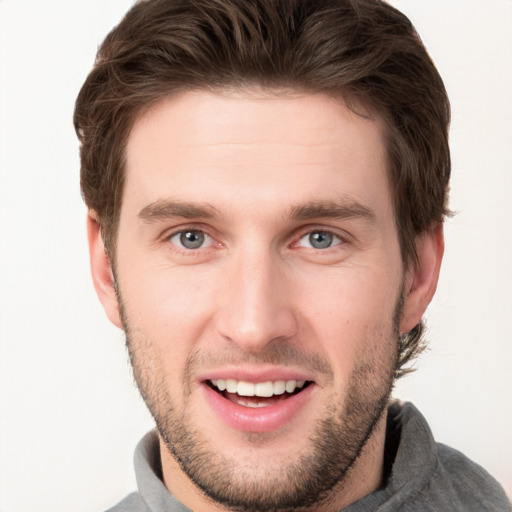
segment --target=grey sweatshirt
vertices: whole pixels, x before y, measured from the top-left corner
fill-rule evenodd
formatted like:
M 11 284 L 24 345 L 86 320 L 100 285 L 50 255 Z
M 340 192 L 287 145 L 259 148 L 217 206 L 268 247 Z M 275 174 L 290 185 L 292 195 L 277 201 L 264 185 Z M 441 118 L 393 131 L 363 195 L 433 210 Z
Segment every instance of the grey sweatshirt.
M 482 468 L 454 449 L 435 442 L 431 431 L 425 419 L 412 404 L 395 402 L 389 406 L 386 440 L 385 481 L 381 488 L 345 508 L 343 512 L 446 512 L 510 512 L 512 508 L 501 486 Z M 159 477 L 161 471 L 158 438 L 155 431 L 149 433 L 141 440 L 136 449 L 134 460 L 138 491 L 129 495 L 109 512 L 186 512 L 191 510 L 170 494 Z

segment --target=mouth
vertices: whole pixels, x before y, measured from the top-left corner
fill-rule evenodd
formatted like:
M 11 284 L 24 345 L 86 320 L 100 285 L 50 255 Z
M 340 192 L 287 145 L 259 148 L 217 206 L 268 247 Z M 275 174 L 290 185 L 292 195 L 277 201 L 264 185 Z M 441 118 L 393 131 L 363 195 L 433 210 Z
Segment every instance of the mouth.
M 255 383 L 241 380 L 229 379 L 212 379 L 205 382 L 214 391 L 231 402 L 240 406 L 251 408 L 259 408 L 268 407 L 284 401 L 302 392 L 312 384 L 312 381 L 298 380 L 280 380 L 260 382 Z
M 281 375 L 272 377 L 268 373 L 278 373 L 274 370 L 260 371 L 258 377 L 250 369 L 244 372 L 249 378 L 236 375 L 242 373 L 238 368 L 234 372 L 223 371 L 224 375 L 210 375 L 201 381 L 205 399 L 209 409 L 214 412 L 214 417 L 220 419 L 222 424 L 227 426 L 236 431 L 248 433 L 262 433 L 277 432 L 295 423 L 300 428 L 309 421 L 309 416 L 303 411 L 306 407 L 312 412 L 318 402 L 313 399 L 319 389 L 314 380 L 305 380 L 302 375 L 290 375 L 291 371 L 285 369 Z

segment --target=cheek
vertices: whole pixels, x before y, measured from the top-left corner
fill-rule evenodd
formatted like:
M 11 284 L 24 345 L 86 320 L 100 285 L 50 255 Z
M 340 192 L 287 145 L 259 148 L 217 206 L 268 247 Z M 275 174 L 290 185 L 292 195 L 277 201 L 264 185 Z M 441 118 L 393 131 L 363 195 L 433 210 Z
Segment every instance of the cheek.
M 344 270 L 328 279 L 317 279 L 315 287 L 310 283 L 307 294 L 304 294 L 303 303 L 301 309 L 305 317 L 305 323 L 311 332 L 311 337 L 317 340 L 317 348 L 325 351 L 328 358 L 333 362 L 339 379 L 347 380 L 356 365 L 363 361 L 369 360 L 379 353 L 378 357 L 388 357 L 388 353 L 393 351 L 394 341 L 394 327 L 393 323 L 396 303 L 399 291 L 398 280 L 390 280 L 389 276 L 367 272 L 363 272 L 359 269 L 352 271 Z
M 195 267 L 174 267 L 165 262 L 161 263 L 153 261 L 145 263 L 137 263 L 138 272 L 134 273 L 129 271 L 121 272 L 120 288 L 127 303 L 132 304 L 130 320 L 139 325 L 144 325 L 146 330 L 160 329 L 170 334 L 177 334 L 179 330 L 193 328 L 201 316 L 208 313 L 207 309 L 212 303 L 211 279 Z
M 154 265 L 138 265 L 139 271 L 136 275 L 129 272 L 122 272 L 123 268 L 119 267 L 120 280 L 118 284 L 123 304 L 125 325 L 128 329 L 134 355 L 145 367 L 144 371 L 154 373 L 152 379 L 164 382 L 172 389 L 181 389 L 183 370 L 187 361 L 197 348 L 197 341 L 204 337 L 204 332 L 208 325 L 213 301 L 203 284 L 204 280 L 192 277 L 168 268 L 164 269 Z

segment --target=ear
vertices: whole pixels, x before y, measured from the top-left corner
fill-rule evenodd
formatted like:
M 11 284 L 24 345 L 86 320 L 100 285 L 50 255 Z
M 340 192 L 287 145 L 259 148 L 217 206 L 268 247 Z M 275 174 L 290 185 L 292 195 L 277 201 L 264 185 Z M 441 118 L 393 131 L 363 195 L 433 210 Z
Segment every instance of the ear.
M 87 230 L 89 247 L 91 271 L 94 285 L 99 298 L 109 319 L 113 324 L 122 329 L 122 325 L 118 302 L 114 284 L 114 279 L 110 260 L 104 246 L 99 224 L 96 213 L 90 210 L 87 217 Z
M 435 228 L 419 237 L 416 245 L 417 259 L 406 273 L 406 281 L 403 316 L 400 326 L 400 333 L 403 334 L 408 332 L 416 326 L 420 321 L 436 290 L 444 251 L 444 244 L 443 227 L 440 223 Z

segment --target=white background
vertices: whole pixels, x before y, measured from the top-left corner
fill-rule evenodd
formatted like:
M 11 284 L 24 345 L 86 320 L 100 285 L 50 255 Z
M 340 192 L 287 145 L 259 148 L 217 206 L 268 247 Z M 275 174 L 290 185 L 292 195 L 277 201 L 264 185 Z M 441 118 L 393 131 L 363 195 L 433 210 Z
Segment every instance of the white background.
M 0 316 L 0 511 L 5 512 L 81 512 L 106 509 L 135 487 L 131 458 L 135 443 L 153 425 L 132 383 L 122 334 L 108 324 L 94 293 L 89 275 L 85 231 L 85 211 L 79 192 L 77 144 L 72 125 L 73 101 L 93 61 L 97 45 L 132 3 L 128 0 L 90 0 L 83 2 L 56 0 L 0 0 Z M 446 225 L 446 256 L 437 297 L 428 312 L 430 349 L 417 364 L 418 371 L 399 384 L 396 395 L 415 402 L 429 420 L 437 439 L 458 448 L 491 471 L 512 495 L 512 167 L 512 0 L 404 0 L 392 2 L 412 18 L 443 76 L 454 107 L 451 135 L 453 156 L 452 207 L 460 213 Z

